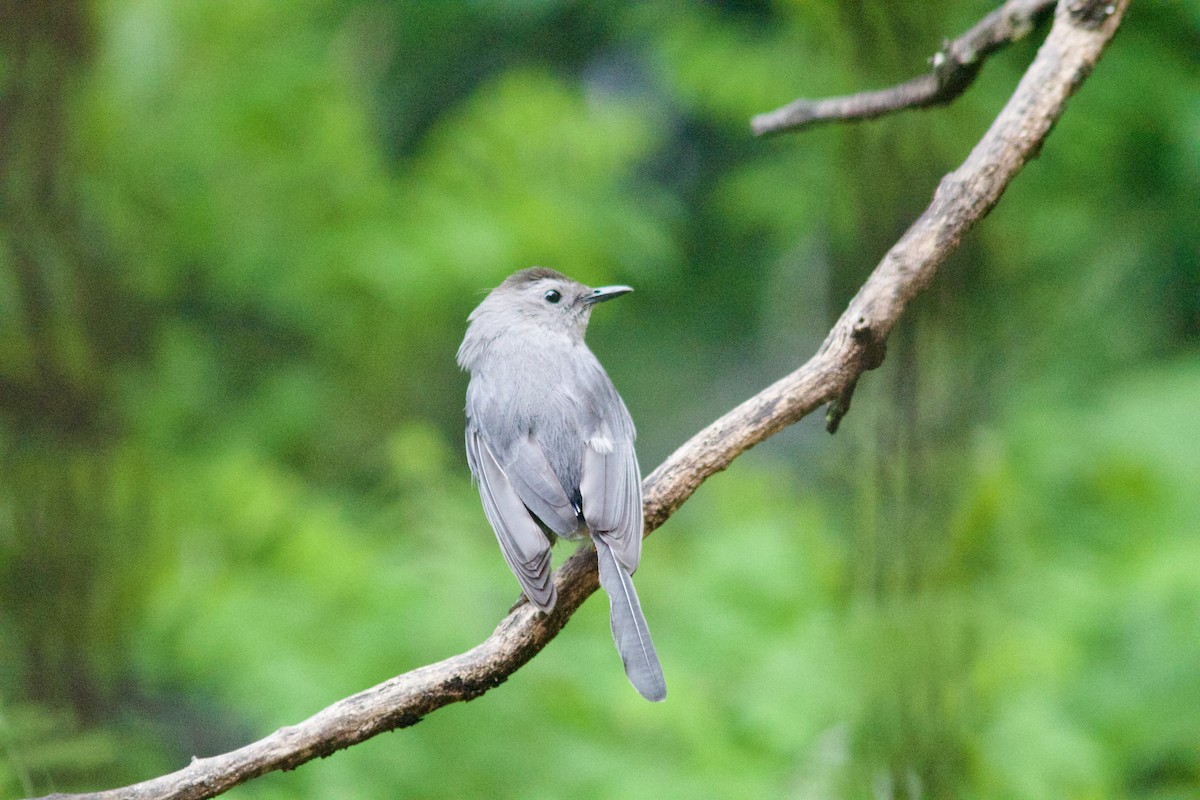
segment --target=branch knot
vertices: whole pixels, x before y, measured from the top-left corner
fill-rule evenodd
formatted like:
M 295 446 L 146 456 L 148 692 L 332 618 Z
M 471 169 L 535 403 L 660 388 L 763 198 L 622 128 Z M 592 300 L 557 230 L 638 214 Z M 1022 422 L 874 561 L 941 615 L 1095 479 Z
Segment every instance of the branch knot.
M 1092 30 L 1097 28 L 1116 12 L 1116 4 L 1107 0 L 1072 0 L 1066 4 L 1067 12 L 1076 23 L 1085 29 Z
M 850 335 L 853 341 L 859 346 L 858 359 L 863 371 L 877 369 L 883 362 L 886 355 L 886 339 L 878 335 L 868 318 L 864 315 L 857 318 L 852 326 Z

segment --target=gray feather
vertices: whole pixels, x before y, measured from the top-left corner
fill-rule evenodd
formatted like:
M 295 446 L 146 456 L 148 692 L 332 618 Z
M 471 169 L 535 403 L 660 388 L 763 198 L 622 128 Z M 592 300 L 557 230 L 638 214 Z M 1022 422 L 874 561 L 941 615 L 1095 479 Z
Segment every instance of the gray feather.
M 549 613 L 556 603 L 556 590 L 551 578 L 550 562 L 551 552 L 550 542 L 531 516 L 479 433 L 468 427 L 467 448 L 469 465 L 478 482 L 482 503 L 487 517 L 496 535 L 505 559 L 530 601 L 544 612 Z
M 532 512 L 548 527 L 560 536 L 569 536 L 581 527 L 579 515 L 541 447 L 531 436 L 526 436 L 518 442 L 509 461 L 505 466 L 505 471 L 525 506 Z
M 611 452 L 604 453 L 590 445 L 585 448 L 580 489 L 585 520 L 593 533 L 603 538 L 613 549 L 616 557 L 630 574 L 636 571 L 640 558 L 644 527 L 642 511 L 641 478 L 632 441 L 618 440 L 612 444 Z
M 627 675 L 634 688 L 647 700 L 660 701 L 666 697 L 665 679 L 630 575 L 619 562 L 603 539 L 596 537 L 594 541 L 596 547 L 600 584 L 610 599 L 610 622 L 613 636 Z

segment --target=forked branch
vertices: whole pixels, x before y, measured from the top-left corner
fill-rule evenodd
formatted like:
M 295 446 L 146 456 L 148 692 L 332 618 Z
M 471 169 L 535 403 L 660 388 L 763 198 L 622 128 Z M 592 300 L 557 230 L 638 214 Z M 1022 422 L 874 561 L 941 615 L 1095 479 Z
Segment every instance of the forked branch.
M 845 96 L 812 100 L 800 98 L 778 109 L 755 116 L 751 122 L 752 131 L 759 136 L 796 130 L 824 122 L 870 119 L 900 110 L 946 104 L 954 100 L 971 85 L 989 55 L 1027 35 L 1040 17 L 1048 14 L 1055 0 L 1007 0 L 1002 7 L 989 14 L 956 39 L 946 42 L 930 59 L 930 71 L 893 87 Z

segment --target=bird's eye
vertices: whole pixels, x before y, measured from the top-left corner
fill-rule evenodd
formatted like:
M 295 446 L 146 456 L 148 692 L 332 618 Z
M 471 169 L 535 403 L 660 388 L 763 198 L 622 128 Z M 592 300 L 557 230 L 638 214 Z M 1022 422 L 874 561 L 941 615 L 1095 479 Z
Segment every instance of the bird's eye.
M 559 303 L 562 297 L 559 291 L 551 289 L 544 294 L 544 299 L 551 304 L 555 304 Z

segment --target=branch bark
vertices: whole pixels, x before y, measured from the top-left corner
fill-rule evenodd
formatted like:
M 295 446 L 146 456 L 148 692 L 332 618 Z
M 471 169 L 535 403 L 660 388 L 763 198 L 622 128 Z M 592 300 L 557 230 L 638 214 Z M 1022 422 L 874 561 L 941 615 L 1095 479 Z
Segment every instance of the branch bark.
M 828 402 L 843 415 L 854 386 L 864 371 L 880 364 L 886 339 L 907 304 L 930 280 L 967 231 L 992 209 L 1014 176 L 1038 151 L 1072 95 L 1093 68 L 1118 27 L 1129 1 L 1061 0 L 1048 38 L 1003 110 L 961 166 L 941 180 L 931 204 L 880 262 L 828 335 L 817 354 L 796 371 L 758 393 L 699 432 L 646 478 L 644 483 L 647 535 L 669 518 L 709 476 L 727 467 L 737 456 Z M 290 769 L 387 731 L 408 726 L 442 706 L 474 698 L 499 685 L 535 655 L 560 631 L 572 614 L 597 587 L 595 553 L 589 547 L 570 557 L 557 574 L 558 604 L 551 615 L 543 615 L 524 601 L 515 606 L 486 640 L 469 651 L 401 675 L 331 705 L 310 718 L 229 753 L 194 760 L 181 770 L 127 787 L 79 795 L 50 795 L 59 800 L 207 799 L 269 771 Z
M 824 122 L 870 119 L 900 110 L 946 104 L 955 99 L 972 84 L 988 55 L 1029 34 L 1039 18 L 1047 14 L 1054 4 L 1054 0 L 1007 0 L 1002 7 L 989 14 L 956 39 L 946 42 L 930 60 L 932 68 L 930 72 L 893 87 L 846 96 L 813 100 L 800 98 L 778 109 L 755 116 L 751 122 L 752 131 L 759 136 L 796 130 Z

